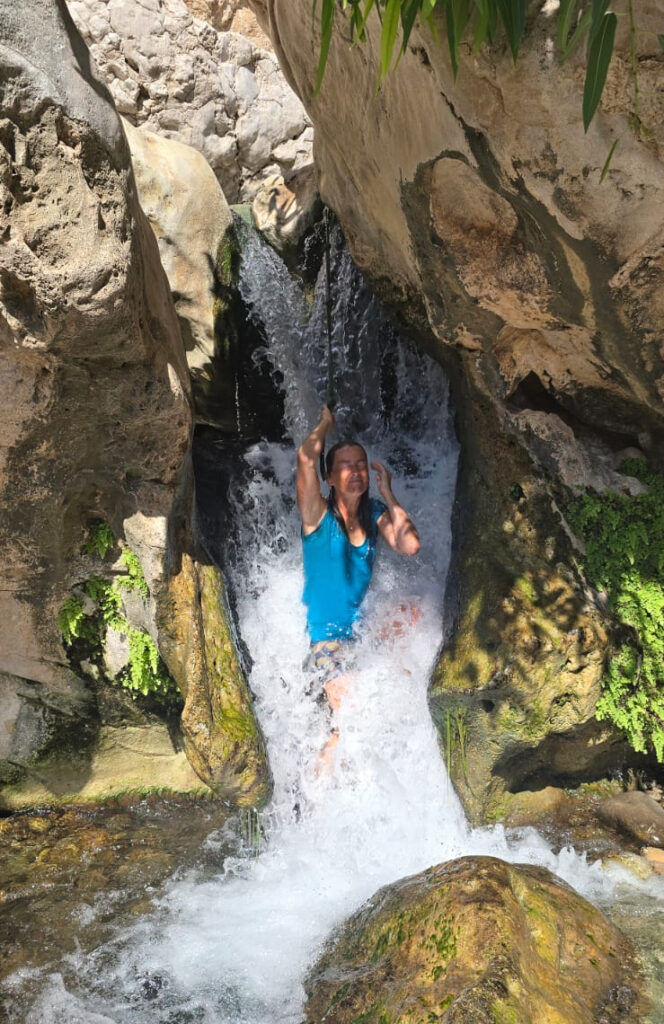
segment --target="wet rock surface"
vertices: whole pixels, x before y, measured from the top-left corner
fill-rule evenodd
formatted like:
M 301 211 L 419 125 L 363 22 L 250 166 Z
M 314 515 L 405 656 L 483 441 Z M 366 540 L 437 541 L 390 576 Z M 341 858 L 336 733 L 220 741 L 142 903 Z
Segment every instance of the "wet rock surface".
M 225 853 L 233 848 L 232 832 L 224 839 L 220 830 L 228 816 L 227 809 L 215 801 L 147 801 L 134 806 L 128 797 L 124 804 L 21 814 L 0 820 L 0 840 L 4 852 L 0 865 L 0 905 L 2 913 L 0 979 L 4 980 L 19 968 L 58 964 L 62 957 L 80 948 L 83 952 L 98 946 L 118 929 L 153 909 L 152 901 L 163 881 L 177 868 L 198 865 L 202 872 L 221 865 Z
M 641 844 L 652 847 L 664 847 L 664 808 L 648 794 L 639 792 L 631 792 L 617 795 L 601 803 L 598 809 L 598 814 L 601 820 Z
M 629 941 L 597 910 L 544 869 L 508 864 L 495 858 L 463 857 L 381 889 L 337 934 L 307 978 L 306 1021 L 345 1024 L 358 1020 L 384 1024 L 407 1020 L 411 1024 L 428 1024 L 432 1021 L 483 1024 L 490 1020 L 526 1024 L 610 1022 L 641 1022 L 645 1005 L 641 993 L 642 981 Z

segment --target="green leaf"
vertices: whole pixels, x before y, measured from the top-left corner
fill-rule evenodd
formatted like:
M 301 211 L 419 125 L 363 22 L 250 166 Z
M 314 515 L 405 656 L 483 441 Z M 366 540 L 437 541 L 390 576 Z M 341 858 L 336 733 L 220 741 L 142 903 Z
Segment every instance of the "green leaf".
M 602 169 L 600 176 L 600 184 L 603 183 L 610 166 L 614 153 L 618 143 L 618 139 L 616 138 L 613 143 L 610 149 L 607 157 Z
M 366 0 L 364 10 L 362 14 L 362 18 L 360 32 L 360 38 L 364 39 L 365 32 L 365 28 L 368 17 L 374 5 L 375 0 Z
M 525 28 L 526 0 L 494 0 L 499 12 L 508 37 L 510 47 L 514 61 L 516 61 L 520 43 Z
M 335 0 L 322 0 L 321 19 L 321 45 L 314 94 L 315 96 L 320 91 L 325 71 L 334 22 L 335 6 Z
M 574 13 L 576 11 L 578 0 L 560 0 L 560 4 L 557 23 L 557 41 L 558 47 L 561 52 L 565 51 Z
M 658 41 L 661 49 L 664 53 L 664 34 L 658 34 Z
M 380 67 L 379 78 L 383 79 L 388 73 L 394 50 L 397 32 L 399 24 L 401 7 L 401 0 L 387 0 L 384 11 L 380 45 Z
M 602 28 L 602 23 L 608 8 L 612 0 L 592 0 L 590 29 L 589 38 L 589 45 L 591 44 L 598 33 Z
M 458 71 L 458 47 L 469 18 L 469 0 L 447 0 L 446 15 L 448 42 L 454 77 L 456 78 Z
M 402 41 L 401 52 L 405 53 L 407 45 L 416 17 L 421 5 L 421 0 L 405 0 L 401 10 L 401 18 L 403 38 Z
M 599 103 L 605 83 L 612 54 L 617 24 L 617 17 L 613 12 L 603 15 L 602 23 L 591 42 L 588 55 L 588 60 L 583 95 L 583 116 L 584 130 L 587 131 Z M 600 0 L 603 4 L 607 0 Z
M 587 9 L 579 20 L 576 27 L 561 56 L 562 61 L 566 61 L 576 49 L 589 27 L 591 18 L 591 10 Z
M 490 7 L 489 0 L 476 0 L 477 16 L 475 26 L 473 41 L 473 53 L 477 53 L 489 35 L 490 15 Z
M 448 46 L 453 73 L 455 80 L 458 72 L 458 41 L 456 33 L 456 28 L 452 3 L 448 2 L 446 8 L 446 21 Z

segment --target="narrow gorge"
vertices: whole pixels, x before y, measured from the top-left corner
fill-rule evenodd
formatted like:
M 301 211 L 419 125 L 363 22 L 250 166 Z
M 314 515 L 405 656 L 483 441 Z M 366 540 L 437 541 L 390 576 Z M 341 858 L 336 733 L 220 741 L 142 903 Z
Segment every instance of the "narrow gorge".
M 461 36 L 452 57 L 447 41 L 460 7 L 449 0 L 414 18 L 398 60 L 385 72 L 386 24 L 400 47 L 408 3 L 370 3 L 358 40 L 357 4 L 282 0 L 6 0 L 0 22 L 0 159 L 1 519 L 5 568 L 0 596 L 0 841 L 3 845 L 0 1003 L 10 1022 L 267 1024 L 476 1022 L 654 1024 L 664 1023 L 664 640 L 663 53 L 664 3 L 526 3 L 518 57 L 499 23 L 489 44 Z M 420 554 L 404 561 L 382 546 L 356 640 L 350 690 L 331 720 L 309 678 L 294 454 L 332 393 L 336 438 L 357 438 L 394 473 L 395 489 L 419 528 Z M 588 53 L 585 40 L 562 62 L 555 51 L 565 10 L 573 27 L 617 15 L 614 49 L 595 115 L 584 132 L 581 110 Z M 321 81 L 321 19 L 334 18 Z M 331 766 L 320 768 L 331 727 L 340 737 Z

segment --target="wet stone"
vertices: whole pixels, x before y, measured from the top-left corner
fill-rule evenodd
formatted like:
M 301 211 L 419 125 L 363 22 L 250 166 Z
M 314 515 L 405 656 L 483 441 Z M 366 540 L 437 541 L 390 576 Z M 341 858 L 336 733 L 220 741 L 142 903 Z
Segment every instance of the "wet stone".
M 653 847 L 664 847 L 664 810 L 658 802 L 644 792 L 633 791 L 621 794 L 603 802 L 598 809 L 598 815 L 607 824 L 640 843 Z
M 172 800 L 124 807 L 112 806 L 58 809 L 42 814 L 18 814 L 0 820 L 0 842 L 4 851 L 0 863 L 0 910 L 3 918 L 0 933 L 0 984 L 18 968 L 54 965 L 77 948 L 87 951 L 106 941 L 123 922 L 151 912 L 154 908 L 148 894 L 157 891 L 176 866 L 183 868 L 200 864 L 203 841 L 223 824 L 229 814 L 225 807 L 214 801 Z M 227 852 L 222 846 L 217 855 L 216 869 Z

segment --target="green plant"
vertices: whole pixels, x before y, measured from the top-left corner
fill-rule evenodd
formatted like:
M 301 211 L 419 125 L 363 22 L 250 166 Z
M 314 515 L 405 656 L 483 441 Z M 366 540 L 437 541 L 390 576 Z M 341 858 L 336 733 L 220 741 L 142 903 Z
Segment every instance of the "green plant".
M 93 607 L 89 613 L 84 610 L 83 602 L 74 595 L 66 599 L 58 614 L 58 624 L 65 646 L 71 649 L 75 643 L 81 642 L 75 657 L 79 662 L 86 658 L 101 662 L 106 633 L 110 627 L 128 638 L 129 656 L 127 667 L 113 681 L 134 696 L 149 697 L 169 712 L 177 711 L 182 705 L 182 698 L 176 685 L 164 667 L 153 639 L 146 631 L 132 626 L 124 614 L 122 591 L 135 591 L 145 598 L 149 597 L 149 590 L 137 555 L 129 547 L 123 547 L 120 560 L 128 572 L 117 576 L 112 581 L 100 575 L 91 575 L 82 586 Z M 96 553 L 103 558 L 116 541 L 107 523 L 98 523 L 91 529 L 85 547 L 89 554 Z
M 406 50 L 413 27 L 418 20 L 430 30 L 434 39 L 438 40 L 438 26 L 444 26 L 453 73 L 457 77 L 460 42 L 470 39 L 475 53 L 485 43 L 493 43 L 500 27 L 504 30 L 512 56 L 516 61 L 526 25 L 527 0 L 340 0 L 339 7 L 348 14 L 352 41 L 365 42 L 367 17 L 375 7 L 381 22 L 379 81 L 383 79 L 393 65 L 396 50 L 396 64 Z M 613 51 L 618 17 L 610 8 L 613 0 L 560 0 L 557 13 L 556 38 L 561 62 L 567 59 L 587 36 L 586 72 L 583 93 L 582 116 L 586 132 L 601 99 Z M 320 90 L 325 72 L 338 0 L 321 0 L 320 19 L 321 40 L 315 92 Z M 638 121 L 638 90 L 636 61 L 632 60 L 635 114 Z M 634 47 L 635 29 L 631 0 L 629 10 L 632 51 Z M 319 0 L 314 0 L 313 11 L 315 15 Z M 657 37 L 664 48 L 664 36 Z M 401 44 L 396 43 L 401 29 Z
M 633 497 L 612 493 L 584 495 L 569 506 L 568 515 L 571 525 L 585 542 L 584 569 L 590 583 L 597 589 L 606 593 L 609 605 L 622 627 L 617 651 L 609 659 L 602 685 L 602 694 L 597 706 L 597 718 L 611 721 L 624 731 L 632 747 L 639 752 L 654 751 L 660 763 L 664 758 L 664 479 L 650 470 L 642 460 L 627 460 L 621 467 L 622 472 L 635 476 L 648 485 L 648 492 Z
M 127 569 L 127 574 L 119 576 L 116 581 L 116 585 L 128 591 L 136 591 L 144 598 L 149 597 L 149 589 L 138 557 L 129 547 L 124 547 L 121 554 L 120 559 Z
M 120 677 L 121 685 L 130 692 L 139 693 L 145 696 L 151 695 L 161 698 L 161 703 L 168 705 L 180 702 L 180 695 L 173 681 L 163 667 L 155 642 L 146 631 L 131 626 L 125 621 L 123 628 L 127 636 L 129 644 L 129 662 L 127 670 Z
M 110 526 L 106 521 L 101 521 L 91 525 L 85 545 L 85 549 L 88 554 L 92 554 L 96 552 L 101 559 L 105 559 L 108 550 L 116 544 L 116 539 Z
M 69 647 L 75 639 L 79 638 L 82 634 L 82 628 L 86 617 L 82 603 L 77 597 L 71 596 L 65 600 L 58 614 L 57 621 L 59 630 L 62 635 L 64 644 Z

